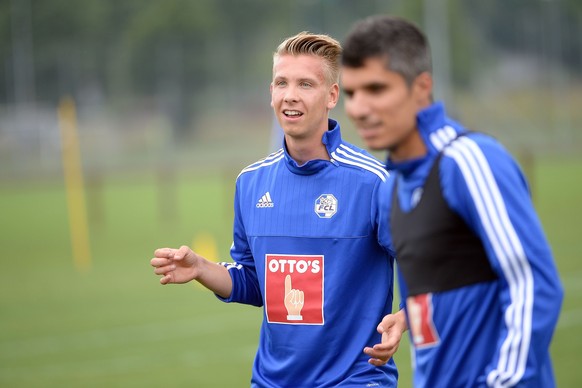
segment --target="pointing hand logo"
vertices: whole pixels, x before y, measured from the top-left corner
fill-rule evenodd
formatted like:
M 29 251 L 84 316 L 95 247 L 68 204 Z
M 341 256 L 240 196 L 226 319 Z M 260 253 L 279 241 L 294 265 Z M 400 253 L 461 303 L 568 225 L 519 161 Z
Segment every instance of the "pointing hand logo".
M 298 320 L 303 320 L 301 313 L 301 311 L 304 305 L 304 292 L 300 290 L 294 289 L 292 287 L 291 276 L 287 275 L 285 278 L 285 296 L 284 303 L 288 314 L 286 319 L 295 321 Z

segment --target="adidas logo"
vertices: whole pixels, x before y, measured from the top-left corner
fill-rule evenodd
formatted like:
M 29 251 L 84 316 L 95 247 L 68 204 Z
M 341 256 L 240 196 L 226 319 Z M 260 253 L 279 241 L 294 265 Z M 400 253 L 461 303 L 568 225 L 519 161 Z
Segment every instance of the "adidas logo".
M 271 199 L 270 193 L 268 192 L 266 192 L 259 200 L 256 205 L 257 208 L 270 208 L 274 207 L 274 205 Z

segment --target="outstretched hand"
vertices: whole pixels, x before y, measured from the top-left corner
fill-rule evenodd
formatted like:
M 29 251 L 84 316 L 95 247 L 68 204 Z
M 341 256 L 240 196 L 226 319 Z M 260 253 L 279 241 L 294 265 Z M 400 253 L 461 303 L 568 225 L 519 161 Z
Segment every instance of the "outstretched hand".
M 164 285 L 172 283 L 179 284 L 188 282 L 196 278 L 197 272 L 197 268 L 202 258 L 186 246 L 182 246 L 178 249 L 168 248 L 163 248 L 155 250 L 154 255 L 155 257 L 151 259 L 150 264 L 155 268 L 153 272 L 157 275 L 162 275 L 159 282 Z
M 381 343 L 376 344 L 372 347 L 368 347 L 364 348 L 364 353 L 371 357 L 368 361 L 371 365 L 380 366 L 385 365 L 398 349 L 402 335 L 407 329 L 406 318 L 403 310 L 401 310 L 396 313 L 386 315 L 377 327 L 377 331 L 381 334 Z

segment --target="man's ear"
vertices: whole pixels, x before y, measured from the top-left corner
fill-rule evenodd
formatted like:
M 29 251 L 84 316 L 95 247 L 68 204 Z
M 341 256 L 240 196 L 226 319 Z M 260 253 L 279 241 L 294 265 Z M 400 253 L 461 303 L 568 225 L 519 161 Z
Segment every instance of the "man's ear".
M 329 110 L 333 109 L 337 104 L 339 100 L 339 84 L 335 83 L 331 86 L 330 91 L 328 103 L 328 106 L 327 106 Z
M 428 102 L 430 103 L 432 99 L 433 80 L 432 75 L 428 72 L 424 72 L 417 76 L 412 85 L 413 91 L 416 96 L 418 101 L 424 104 Z

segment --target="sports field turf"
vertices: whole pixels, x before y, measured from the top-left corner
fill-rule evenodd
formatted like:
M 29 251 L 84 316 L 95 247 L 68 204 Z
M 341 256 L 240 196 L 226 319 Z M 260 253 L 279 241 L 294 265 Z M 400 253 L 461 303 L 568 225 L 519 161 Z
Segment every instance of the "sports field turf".
M 103 178 L 97 187 L 87 193 L 90 223 L 91 267 L 86 273 L 75 268 L 71 252 L 66 198 L 62 181 L 26 183 L 0 182 L 0 244 L 2 251 L 0 278 L 0 387 L 118 386 L 123 387 L 189 386 L 194 387 L 249 387 L 250 371 L 258 338 L 261 310 L 254 307 L 224 304 L 196 285 L 161 286 L 149 265 L 153 250 L 160 246 L 196 245 L 209 252 L 214 249 L 222 259 L 227 259 L 230 242 L 233 173 L 206 175 L 180 173 L 171 186 L 160 186 L 154 175 L 110 176 Z M 578 235 L 582 229 L 582 180 L 582 161 L 546 159 L 536 163 L 532 181 L 535 201 L 554 251 L 566 291 L 566 297 L 561 318 L 552 347 L 555 368 L 560 388 L 581 386 L 582 312 L 582 238 Z M 401 387 L 410 387 L 408 340 L 404 340 L 396 359 L 401 371 Z

